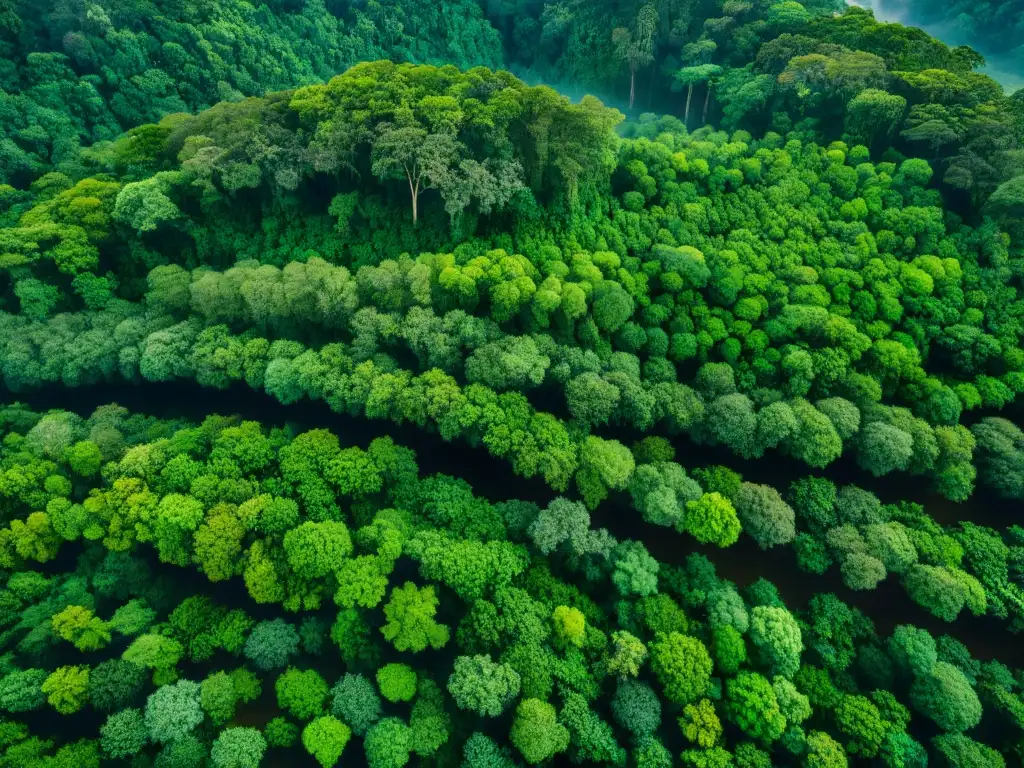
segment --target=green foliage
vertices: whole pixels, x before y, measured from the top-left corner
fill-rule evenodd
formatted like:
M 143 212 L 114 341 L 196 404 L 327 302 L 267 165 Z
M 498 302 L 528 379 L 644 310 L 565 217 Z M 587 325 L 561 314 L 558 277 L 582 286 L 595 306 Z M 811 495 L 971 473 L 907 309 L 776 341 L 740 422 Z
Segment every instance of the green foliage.
M 0 682 L 0 705 L 8 712 L 15 714 L 31 711 L 37 709 L 43 705 L 47 699 L 47 694 L 42 690 L 42 686 L 48 677 L 48 673 L 41 669 L 15 670 L 8 671 Z
M 751 612 L 749 636 L 764 664 L 775 674 L 791 677 L 796 673 L 800 665 L 800 655 L 803 649 L 803 643 L 800 629 L 794 617 L 786 609 L 772 606 L 755 606 Z
M 264 736 L 268 746 L 280 748 L 287 748 L 292 746 L 299 737 L 299 728 L 294 724 L 281 717 L 277 717 L 269 721 L 264 728 Z
M 730 501 L 715 491 L 704 495 L 699 500 L 686 502 L 686 510 L 682 522 L 682 527 L 700 542 L 706 544 L 710 543 L 720 547 L 729 547 L 737 541 L 741 527 L 736 511 Z
M 937 661 L 927 673 L 916 677 L 910 692 L 910 700 L 917 709 L 930 718 L 946 732 L 962 732 L 973 728 L 981 720 L 982 706 L 969 680 L 957 667 L 943 661 Z
M 89 666 L 62 666 L 53 671 L 42 683 L 40 687 L 41 692 L 46 695 L 47 702 L 59 713 L 64 715 L 71 714 L 81 709 L 87 699 L 89 672 Z
M 267 745 L 263 735 L 257 729 L 249 727 L 231 727 L 222 731 L 213 743 L 210 754 L 211 764 L 217 768 L 255 768 L 261 764 Z
M 115 659 L 102 662 L 90 670 L 88 685 L 88 696 L 91 706 L 102 712 L 112 712 L 120 710 L 131 704 L 142 690 L 147 676 L 144 669 L 136 664 L 119 659 Z
M 368 730 L 364 739 L 364 748 L 368 765 L 372 768 L 401 768 L 409 762 L 412 745 L 412 729 L 399 719 L 394 717 L 388 717 L 379 721 Z
M 878 752 L 886 735 L 888 725 L 882 718 L 878 708 L 866 697 L 858 695 L 844 695 L 835 710 L 836 722 L 840 732 L 847 737 L 846 749 L 849 754 L 862 756 L 866 758 L 874 757 Z
M 647 649 L 643 642 L 627 631 L 619 630 L 611 634 L 611 648 L 606 663 L 608 672 L 621 678 L 637 677 L 643 663 L 647 656 Z
M 826 733 L 819 731 L 810 731 L 807 736 L 807 750 L 806 765 L 810 768 L 845 768 L 848 764 L 847 758 L 842 746 Z
M 671 701 L 683 704 L 694 701 L 704 695 L 709 685 L 713 664 L 705 646 L 700 640 L 674 632 L 664 635 L 659 635 L 655 642 L 650 646 L 651 664 L 655 675 L 664 688 L 666 697 Z
M 239 697 L 235 689 L 235 685 L 231 677 L 222 671 L 217 672 L 206 678 L 200 683 L 200 703 L 205 713 L 215 725 L 224 725 L 233 718 L 237 702 Z
M 723 731 L 721 723 L 711 701 L 705 698 L 700 700 L 694 704 L 688 704 L 684 707 L 682 715 L 679 719 L 679 724 L 685 738 L 699 748 L 709 750 L 714 748 L 722 736 Z
M 612 712 L 617 722 L 635 736 L 641 737 L 652 734 L 657 730 L 661 722 L 661 704 L 652 688 L 645 683 L 627 678 L 619 681 L 611 704 Z
M 771 684 L 762 676 L 755 672 L 743 670 L 734 678 L 727 681 L 725 687 L 725 697 L 726 707 L 733 721 L 747 734 L 753 738 L 769 743 L 779 738 L 785 729 L 786 721 L 780 710 L 778 702 Z
M 263 621 L 256 625 L 246 640 L 243 654 L 260 670 L 267 671 L 286 666 L 290 657 L 298 650 L 299 636 L 293 625 L 280 619 L 276 619 L 269 621 Z
M 142 711 L 138 709 L 125 709 L 109 716 L 100 730 L 100 743 L 105 754 L 114 759 L 133 757 L 141 752 L 146 743 L 148 734 Z
M 175 683 L 162 686 L 148 697 L 145 708 L 145 723 L 150 739 L 159 743 L 171 742 L 188 736 L 205 718 L 201 705 L 201 690 L 199 684 L 186 680 L 181 680 Z
M 460 708 L 475 712 L 481 716 L 498 717 L 519 693 L 521 677 L 509 664 L 494 663 L 488 655 L 479 655 L 474 657 L 462 656 L 455 659 L 453 671 L 448 681 L 447 688 L 455 702 Z
M 396 663 L 390 663 L 380 668 L 377 672 L 376 678 L 379 689 L 384 698 L 391 702 L 410 701 L 415 697 L 417 688 L 417 674 L 412 668 L 404 664 Z
M 277 678 L 275 684 L 278 706 L 301 722 L 308 720 L 322 713 L 324 704 L 328 694 L 328 686 L 321 676 L 314 670 L 300 670 L 289 668 Z
M 960 733 L 937 735 L 932 741 L 933 747 L 938 754 L 943 764 L 952 768 L 972 768 L 976 766 L 993 766 L 997 768 L 1003 768 L 1006 764 L 1002 755 L 995 750 Z
M 554 707 L 547 703 L 533 698 L 522 699 L 517 707 L 510 735 L 510 740 L 528 764 L 536 765 L 566 750 L 569 744 L 569 731 L 557 721 Z
M 331 690 L 331 714 L 347 724 L 356 735 L 362 736 L 370 726 L 381 718 L 381 701 L 373 684 L 362 675 L 347 673 Z
M 312 720 L 302 730 L 302 743 L 308 753 L 324 768 L 335 765 L 338 761 L 351 735 L 349 727 L 331 715 L 325 715 Z
M 384 606 L 384 612 L 387 622 L 381 629 L 383 635 L 398 651 L 420 652 L 429 646 L 436 649 L 444 646 L 447 642 L 450 634 L 448 628 L 434 620 L 438 603 L 433 586 L 419 588 L 411 582 L 406 582 L 404 586 L 393 588 L 389 602 Z

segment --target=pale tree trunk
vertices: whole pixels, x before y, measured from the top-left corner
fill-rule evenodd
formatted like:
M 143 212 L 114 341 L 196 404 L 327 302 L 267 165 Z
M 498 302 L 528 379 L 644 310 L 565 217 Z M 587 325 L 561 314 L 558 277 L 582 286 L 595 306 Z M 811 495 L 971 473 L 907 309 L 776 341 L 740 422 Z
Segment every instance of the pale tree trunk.
M 690 109 L 693 90 L 694 86 L 692 82 L 688 87 L 686 103 L 684 114 L 684 126 L 688 127 L 688 117 Z
M 706 125 L 710 101 L 713 85 L 712 81 L 708 80 L 705 101 L 703 109 L 702 125 Z
M 632 109 L 634 105 L 635 97 L 635 80 L 636 70 L 631 68 L 631 80 L 630 95 L 629 108 Z
M 407 170 L 407 177 L 410 189 L 411 197 L 413 221 L 415 227 L 417 226 L 418 218 L 418 198 L 420 183 L 420 179 L 417 177 L 414 184 L 413 178 L 413 174 Z

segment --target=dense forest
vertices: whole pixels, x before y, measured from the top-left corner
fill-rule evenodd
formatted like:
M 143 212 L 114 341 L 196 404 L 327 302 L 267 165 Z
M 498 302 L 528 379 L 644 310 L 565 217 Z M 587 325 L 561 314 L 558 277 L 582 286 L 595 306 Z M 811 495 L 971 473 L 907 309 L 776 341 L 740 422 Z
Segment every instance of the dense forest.
M 871 8 L 880 20 L 891 21 L 895 20 L 921 27 L 952 44 L 968 44 L 986 56 L 989 65 L 998 71 L 1000 77 L 1011 80 L 1016 87 L 1020 87 L 1024 73 L 1024 21 L 1014 0 L 983 0 L 979 2 L 968 2 L 961 0 L 939 4 L 924 2 L 920 0 L 862 0 L 858 4 Z
M 1024 492 L 1024 98 L 983 73 L 987 56 L 1020 59 L 1021 22 L 1007 3 L 900 4 L 900 13 L 955 45 L 834 0 L 454 0 L 207 0 L 0 0 L 0 768 L 254 768 L 261 765 L 500 768 L 565 763 L 643 768 L 1003 767 L 1024 765 L 1024 529 L 1014 517 Z

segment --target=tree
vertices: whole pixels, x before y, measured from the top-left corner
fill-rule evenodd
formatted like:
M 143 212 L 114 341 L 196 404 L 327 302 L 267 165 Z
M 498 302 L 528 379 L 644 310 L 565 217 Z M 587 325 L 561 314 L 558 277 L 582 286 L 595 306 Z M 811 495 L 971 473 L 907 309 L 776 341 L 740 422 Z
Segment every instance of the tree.
M 173 639 L 153 634 L 143 634 L 134 640 L 121 656 L 123 660 L 142 667 L 153 669 L 154 681 L 173 681 L 177 674 L 175 668 L 181 657 L 184 649 L 180 643 Z
M 324 715 L 313 720 L 306 725 L 302 732 L 302 743 L 307 752 L 324 768 L 329 768 L 337 763 L 343 751 L 351 736 L 350 728 L 334 717 L 329 715 Z
M 859 93 L 847 104 L 845 119 L 846 132 L 857 141 L 862 142 L 870 148 L 875 145 L 876 140 L 880 137 L 884 140 L 888 139 L 902 122 L 907 104 L 906 100 L 901 96 L 877 89 L 865 89 Z
M 27 670 L 13 670 L 7 673 L 0 681 L 0 707 L 11 713 L 17 714 L 34 710 L 42 706 L 47 697 L 41 688 L 49 674 L 43 669 L 29 669 Z
M 347 673 L 331 690 L 331 714 L 347 724 L 356 735 L 362 736 L 371 725 L 381 718 L 381 701 L 373 684 L 362 675 Z
M 905 139 L 911 142 L 920 142 L 929 145 L 933 157 L 937 160 L 940 156 L 942 147 L 951 144 L 955 144 L 963 139 L 963 134 L 944 120 L 936 118 L 929 119 L 923 118 L 915 106 L 911 111 L 907 123 L 908 127 L 901 131 L 900 135 Z
M 687 87 L 687 95 L 684 113 L 684 125 L 689 125 L 688 119 L 694 86 L 700 83 L 708 82 L 706 99 L 710 99 L 711 87 L 711 79 L 720 74 L 723 70 L 720 66 L 708 63 L 702 63 L 682 68 L 675 73 L 676 82 Z M 687 49 L 697 46 L 702 42 L 714 44 L 710 41 L 699 41 L 695 44 L 689 44 L 684 47 L 684 56 Z M 707 113 L 707 105 L 705 103 L 703 123 L 706 123 Z
M 337 521 L 311 522 L 307 521 L 287 532 L 283 542 L 289 565 L 295 574 L 301 578 L 311 580 L 320 579 L 341 567 L 342 561 L 352 553 L 352 544 L 348 530 L 344 523 Z
M 596 715 L 585 697 L 575 692 L 569 692 L 565 697 L 565 702 L 558 719 L 569 729 L 571 746 L 576 759 L 597 764 L 606 764 L 621 765 L 625 763 L 625 752 L 616 742 L 613 729 Z
M 786 726 L 786 721 L 779 708 L 774 691 L 770 683 L 758 673 L 742 669 L 735 678 L 726 681 L 725 692 L 726 709 L 732 721 L 751 737 L 766 742 L 773 742 L 781 736 Z
M 386 122 L 379 126 L 377 136 L 371 147 L 371 171 L 381 179 L 390 177 L 405 178 L 409 187 L 414 225 L 418 224 L 418 204 L 421 191 L 432 188 L 444 190 L 454 184 L 455 169 L 466 148 L 452 135 L 446 132 L 431 133 L 419 126 L 408 126 L 396 127 Z
M 156 618 L 156 612 L 151 609 L 142 600 L 131 600 L 116 610 L 109 621 L 110 628 L 122 635 L 129 636 L 134 636 L 139 634 L 150 627 Z
M 934 737 L 932 741 L 935 751 L 942 760 L 942 765 L 954 768 L 1005 768 L 1006 763 L 1003 757 L 999 752 L 960 733 L 944 734 Z
M 407 665 L 398 663 L 390 663 L 380 668 L 376 675 L 378 686 L 385 699 L 392 702 L 405 702 L 410 701 L 415 697 L 417 688 L 417 676 L 415 671 Z
M 478 382 L 498 391 L 510 389 L 521 391 L 541 384 L 550 365 L 550 358 L 540 352 L 536 343 L 530 336 L 507 336 L 498 341 L 489 343 L 477 348 L 465 361 L 465 370 L 467 381 Z
M 898 625 L 894 630 L 888 641 L 888 652 L 895 666 L 906 675 L 916 678 L 925 676 L 930 673 L 938 659 L 936 642 L 928 631 L 909 625 Z
M 179 494 L 168 494 L 162 498 L 156 511 L 156 519 L 153 526 L 154 538 L 160 558 L 164 562 L 184 567 L 191 563 L 191 538 L 205 518 L 205 511 L 202 503 L 192 496 Z
M 112 759 L 129 758 L 141 752 L 147 742 L 147 731 L 141 709 L 126 709 L 109 716 L 100 730 L 100 740 L 103 751 Z
M 201 766 L 208 758 L 209 748 L 194 735 L 187 735 L 165 745 L 158 755 L 155 765 L 165 768 L 173 766 Z
M 887 736 L 882 748 L 882 756 L 887 765 L 902 766 L 906 768 L 926 768 L 928 761 L 928 755 L 923 746 L 905 733 L 901 732 L 890 732 Z
M 668 749 L 654 736 L 647 736 L 637 740 L 636 746 L 631 756 L 638 768 L 670 768 L 674 765 L 672 756 Z
M 339 611 L 330 633 L 331 640 L 338 646 L 342 660 L 349 665 L 362 664 L 375 665 L 379 656 L 379 650 L 371 634 L 371 629 L 363 615 L 356 608 Z
M 878 708 L 866 697 L 858 695 L 844 695 L 835 710 L 836 723 L 840 732 L 849 738 L 846 747 L 848 753 L 866 758 L 872 758 L 877 754 L 885 737 L 888 725 L 882 718 Z
M 289 658 L 297 652 L 300 639 L 298 633 L 293 625 L 281 619 L 276 619 L 261 622 L 255 626 L 245 642 L 244 654 L 259 670 L 266 671 L 284 667 L 288 664 Z
M 324 703 L 328 694 L 328 688 L 322 677 L 314 670 L 300 670 L 290 667 L 274 682 L 279 707 L 301 721 L 309 720 L 322 712 Z
M 188 736 L 205 719 L 200 700 L 201 692 L 199 684 L 186 680 L 181 680 L 175 683 L 162 686 L 148 697 L 145 708 L 145 723 L 151 740 L 160 743 L 170 742 Z
M 627 447 L 617 441 L 607 440 L 591 435 L 585 438 L 580 449 L 579 466 L 576 477 L 577 485 L 589 509 L 593 509 L 607 497 L 609 490 L 625 490 L 635 465 L 632 454 Z
M 264 735 L 268 746 L 286 748 L 293 746 L 299 735 L 299 730 L 297 726 L 282 717 L 277 717 L 269 721 L 264 730 Z
M 464 743 L 462 751 L 464 768 L 515 768 L 516 763 L 512 756 L 511 752 L 508 748 L 500 746 L 490 738 L 478 732 L 474 732 Z
M 613 716 L 617 722 L 635 736 L 642 736 L 655 733 L 661 722 L 661 704 L 652 688 L 645 683 L 627 678 L 619 681 L 611 705 Z
M 771 683 L 781 712 L 790 726 L 797 726 L 801 724 L 811 716 L 812 710 L 809 697 L 801 692 L 792 681 L 782 676 L 776 676 Z
M 397 718 L 389 717 L 381 720 L 369 729 L 364 740 L 364 748 L 369 768 L 402 768 L 409 760 L 412 744 L 412 732 L 408 725 Z
M 257 729 L 249 727 L 231 727 L 222 731 L 214 741 L 211 749 L 210 758 L 213 768 L 258 768 L 262 761 L 267 745 L 263 735 Z
M 807 747 L 806 764 L 807 768 L 846 768 L 848 761 L 842 746 L 826 733 L 819 731 L 812 731 L 807 734 Z
M 565 387 L 566 404 L 571 415 L 587 430 L 607 424 L 612 417 L 620 400 L 620 391 L 615 385 L 593 372 L 585 372 L 570 380 Z
M 510 735 L 511 741 L 529 765 L 536 765 L 566 750 L 569 744 L 569 731 L 557 721 L 556 712 L 553 706 L 537 699 L 529 698 L 521 701 L 517 707 Z
M 648 4 L 640 9 L 631 29 L 620 27 L 613 30 L 612 39 L 616 58 L 626 64 L 630 72 L 630 93 L 629 108 L 632 109 L 635 101 L 635 78 L 637 71 L 646 67 L 654 60 L 654 37 L 658 20 L 658 15 L 654 5 Z
M 606 660 L 606 666 L 609 673 L 619 676 L 620 679 L 638 676 L 642 665 L 647 656 L 647 650 L 642 641 L 630 633 L 622 630 L 612 631 L 611 638 L 611 649 Z
M 529 526 L 528 533 L 535 546 L 544 555 L 548 555 L 566 541 L 570 547 L 574 552 L 580 552 L 584 549 L 590 526 L 590 515 L 582 504 L 558 496 L 549 503 Z
M 803 644 L 800 628 L 795 619 L 785 608 L 770 606 L 755 606 L 751 612 L 749 636 L 763 662 L 770 666 L 772 673 L 792 678 L 800 666 L 800 656 L 803 649 Z
M 658 587 L 659 564 L 648 552 L 642 542 L 631 540 L 617 545 L 613 553 L 614 570 L 612 574 L 612 581 L 621 596 L 637 595 L 644 597 L 654 594 Z
M 916 564 L 909 569 L 904 577 L 904 585 L 908 595 L 916 602 L 934 615 L 948 622 L 954 621 L 968 600 L 968 589 L 960 574 L 967 575 L 962 572 L 955 573 L 949 569 L 938 566 Z
M 711 641 L 712 654 L 719 669 L 726 675 L 735 675 L 741 666 L 747 659 L 746 644 L 740 631 L 730 624 L 723 624 L 713 627 Z
M 723 731 L 721 723 L 711 701 L 703 698 L 694 704 L 689 704 L 684 707 L 682 717 L 679 718 L 679 724 L 685 738 L 692 743 L 703 749 L 710 749 L 714 748 L 722 736 Z
M 380 629 L 383 635 L 397 650 L 417 652 L 424 650 L 428 646 L 437 649 L 443 647 L 447 642 L 450 634 L 447 627 L 436 622 L 434 618 L 438 604 L 433 585 L 419 588 L 411 582 L 406 582 L 403 586 L 394 588 L 389 601 L 384 608 L 384 613 L 387 623 Z
M 796 536 L 795 513 L 776 490 L 768 486 L 743 483 L 731 499 L 744 531 L 754 539 L 763 550 L 777 545 L 791 543 Z
M 210 580 L 214 582 L 227 580 L 239 572 L 239 564 L 243 541 L 246 532 L 243 524 L 232 507 L 225 504 L 219 504 L 210 511 L 205 522 L 200 525 L 193 537 L 193 558 Z
M 88 685 L 88 695 L 91 705 L 100 712 L 114 712 L 128 707 L 141 692 L 147 676 L 144 668 L 134 663 L 120 659 L 112 659 L 101 663 L 91 670 Z M 0 706 L 6 706 L 3 693 L 3 685 L 15 675 L 12 674 L 0 681 Z
M 173 221 L 181 216 L 180 210 L 166 194 L 170 186 L 169 181 L 158 174 L 142 181 L 129 183 L 122 187 L 117 196 L 113 213 L 115 219 L 124 223 L 140 233 L 154 231 L 164 222 Z
M 58 302 L 60 293 L 56 287 L 32 278 L 16 281 L 13 291 L 19 300 L 21 313 L 28 318 L 42 321 L 48 317 Z
M 459 708 L 475 712 L 482 716 L 498 718 L 519 693 L 521 680 L 519 674 L 507 664 L 493 662 L 488 654 L 475 656 L 461 656 L 455 659 L 453 672 L 449 678 L 447 688 Z
M 696 700 L 706 693 L 710 681 L 713 664 L 705 646 L 700 640 L 675 632 L 660 635 L 650 647 L 652 669 L 655 675 L 664 688 L 666 697 L 674 702 L 685 704 Z
M 852 590 L 866 591 L 874 589 L 887 575 L 885 567 L 881 560 L 864 552 L 854 552 L 847 555 L 842 561 L 841 570 L 844 584 Z
M 87 702 L 87 695 L 89 672 L 89 666 L 63 666 L 58 668 L 41 683 L 40 690 L 46 695 L 48 703 L 59 713 L 66 715 L 75 713 Z
M 423 759 L 436 754 L 449 739 L 451 724 L 451 720 L 446 710 L 444 694 L 439 686 L 432 680 L 425 678 L 419 681 L 416 698 L 411 710 L 409 724 L 412 734 L 411 750 Z
M 204 711 L 214 725 L 220 726 L 225 724 L 234 717 L 236 705 L 238 698 L 232 678 L 222 671 L 218 671 L 203 680 L 200 684 L 200 703 Z
M 871 422 L 862 428 L 857 441 L 858 450 L 857 455 L 859 466 L 875 475 L 879 476 L 906 469 L 913 454 L 913 436 L 895 426 L 882 422 Z
M 1017 237 L 1024 237 L 1024 232 L 1021 228 L 1020 222 L 1024 217 L 1024 175 L 1019 175 L 1002 183 L 992 194 L 985 205 L 985 211 L 997 221 L 1008 231 Z
M 712 544 L 725 548 L 737 542 L 741 527 L 735 508 L 730 501 L 717 492 L 704 494 L 699 500 L 687 502 L 682 527 L 701 543 Z
M 971 729 L 980 722 L 982 711 L 981 703 L 970 682 L 960 669 L 944 661 L 937 661 L 927 673 L 918 676 L 911 687 L 910 696 L 911 703 L 921 712 L 934 721 L 939 727 L 948 732 L 961 732 Z
M 98 474 L 102 463 L 102 454 L 99 447 L 94 442 L 86 440 L 76 443 L 65 451 L 65 458 L 70 468 L 77 474 L 86 478 L 91 478 Z

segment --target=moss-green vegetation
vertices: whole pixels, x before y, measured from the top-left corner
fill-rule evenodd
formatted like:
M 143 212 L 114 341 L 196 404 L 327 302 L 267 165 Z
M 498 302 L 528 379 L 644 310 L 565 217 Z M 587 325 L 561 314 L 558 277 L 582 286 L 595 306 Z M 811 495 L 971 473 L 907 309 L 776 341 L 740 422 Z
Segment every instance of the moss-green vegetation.
M 995 766 L 1018 765 L 1024 728 L 1023 673 L 962 643 L 958 624 L 1008 637 L 1024 628 L 1024 528 L 933 517 L 937 503 L 1024 501 L 1024 434 L 1014 416 L 1024 385 L 1024 102 L 981 73 L 982 56 L 836 2 L 368 2 L 0 2 L 0 379 L 6 399 L 85 387 L 171 383 L 257 396 L 283 414 L 304 399 L 359 420 L 434 433 L 430 445 L 494 459 L 512 477 L 533 478 L 531 501 L 478 496 L 498 482 L 468 462 L 446 474 L 421 476 L 414 453 L 389 436 L 370 441 L 213 415 L 202 421 L 159 420 L 110 405 L 86 414 L 0 407 L 0 766 L 250 767 L 274 759 L 329 768 L 361 750 L 371 768 L 423 765 L 492 768 L 558 762 L 656 767 Z M 718 575 L 711 560 L 754 545 L 795 563 L 817 589 L 806 604 L 779 593 L 770 570 L 742 588 Z M 901 621 L 891 633 L 835 593 L 898 589 L 929 628 L 951 623 L 950 636 Z M 1008 2 L 956 11 L 961 37 L 1005 58 L 1015 54 L 998 39 Z M 590 95 L 573 101 L 535 79 L 630 96 L 619 112 Z M 622 539 L 591 521 L 620 515 Z

